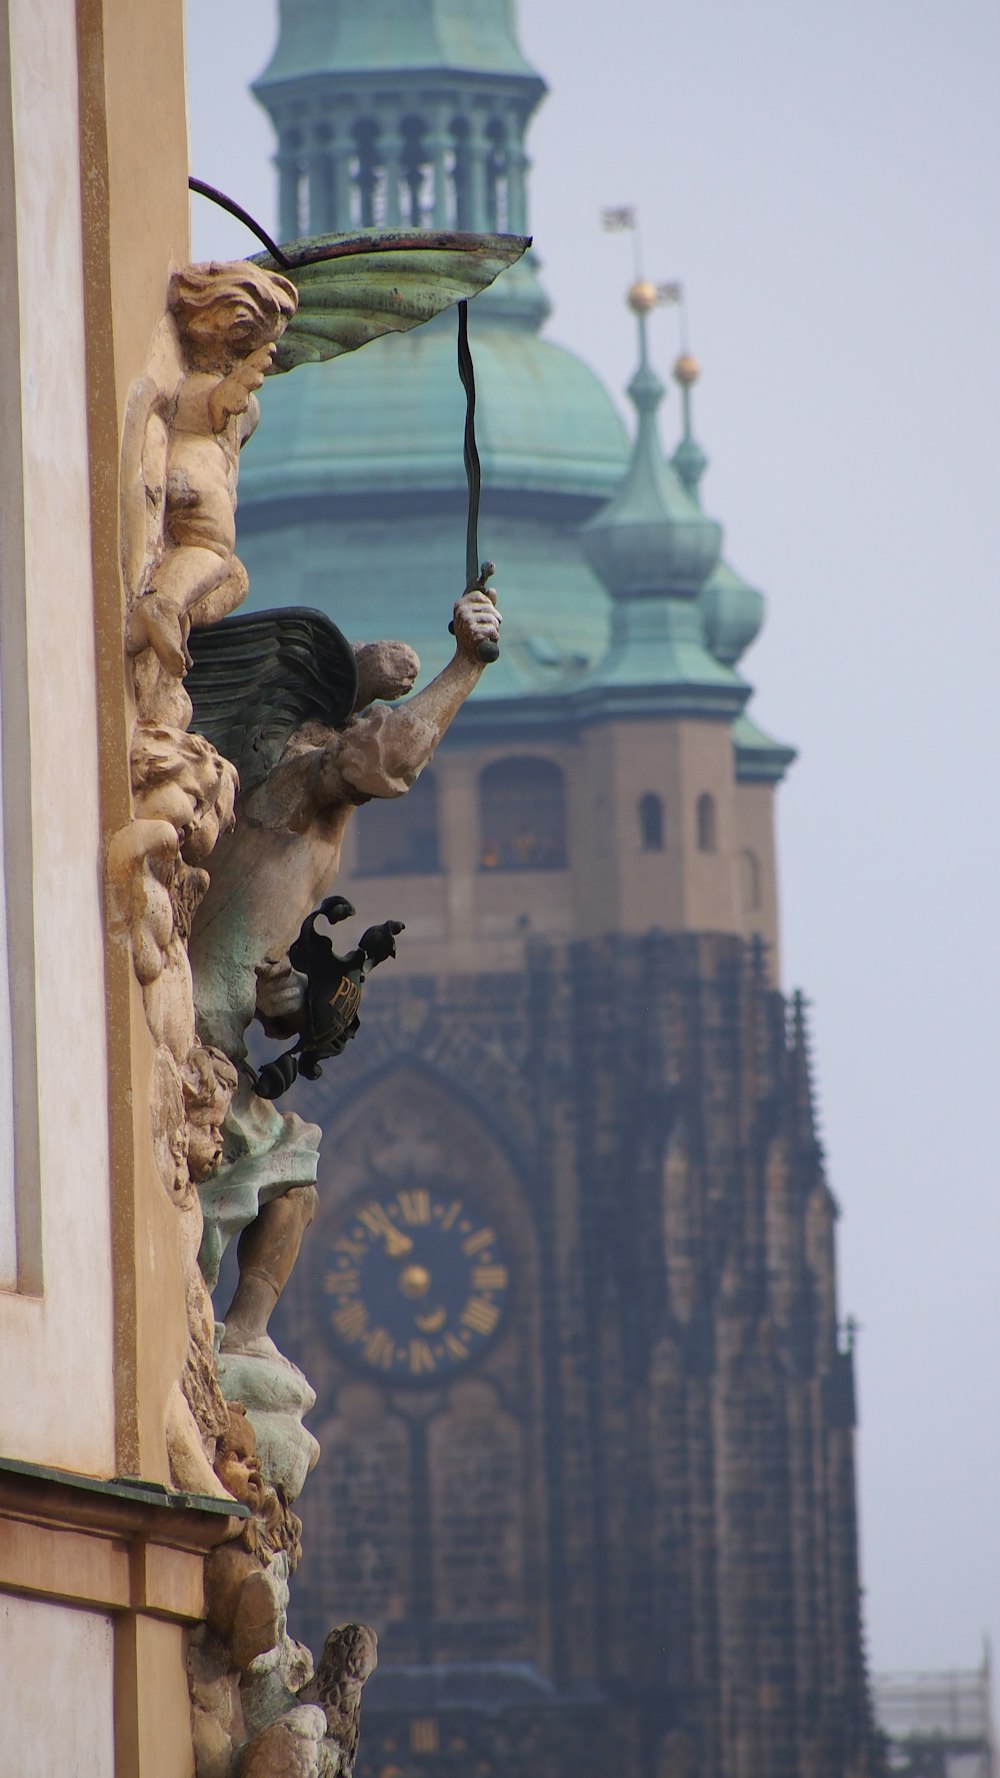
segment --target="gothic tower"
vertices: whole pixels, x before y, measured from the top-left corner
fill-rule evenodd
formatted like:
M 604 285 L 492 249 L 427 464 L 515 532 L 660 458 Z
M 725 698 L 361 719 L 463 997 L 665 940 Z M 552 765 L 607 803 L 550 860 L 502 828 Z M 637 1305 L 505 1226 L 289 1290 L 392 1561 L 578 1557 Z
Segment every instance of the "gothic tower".
M 549 306 L 530 260 L 472 306 L 484 480 L 482 544 L 495 561 L 505 620 L 501 656 L 409 797 L 358 811 L 339 883 L 365 921 L 404 919 L 399 958 L 367 991 L 360 1041 L 295 1102 L 324 1128 L 320 1212 L 283 1313 L 282 1340 L 316 1384 L 324 1471 L 307 1502 L 310 1567 L 295 1578 L 299 1629 L 315 1641 L 334 1618 L 361 1617 L 379 1629 L 380 1667 L 367 1692 L 359 1771 L 367 1778 L 583 1778 L 845 1778 L 875 1769 L 862 1649 L 855 1512 L 852 1356 L 838 1341 L 832 1200 L 816 1135 L 803 1001 L 780 992 L 773 800 L 793 753 L 755 726 L 739 661 L 762 623 L 763 599 L 721 560 L 722 528 L 701 509 L 704 457 L 692 433 L 693 359 L 677 361 L 684 425 L 672 459 L 663 456 L 646 285 L 629 292 L 640 343 L 632 443 L 592 372 L 541 335 Z M 320 605 L 353 637 L 405 636 L 431 674 L 447 659 L 450 604 L 462 587 L 465 488 L 452 321 L 448 318 L 264 391 L 266 420 L 241 469 L 240 542 L 257 604 Z M 374 225 L 519 229 L 527 224 L 525 128 L 545 89 L 517 48 L 510 0 L 283 0 L 279 46 L 255 89 L 276 124 L 283 235 Z

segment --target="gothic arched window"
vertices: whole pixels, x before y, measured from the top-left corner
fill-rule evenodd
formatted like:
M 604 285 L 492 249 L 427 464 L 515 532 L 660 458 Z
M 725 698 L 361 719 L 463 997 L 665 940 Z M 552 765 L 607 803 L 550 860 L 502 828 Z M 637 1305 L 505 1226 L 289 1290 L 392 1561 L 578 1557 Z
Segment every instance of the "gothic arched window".
M 717 819 L 715 798 L 708 793 L 703 793 L 698 799 L 696 807 L 697 850 L 706 853 L 714 853 L 717 849 Z
M 654 792 L 647 792 L 640 798 L 638 806 L 641 846 L 643 852 L 662 851 L 665 845 L 664 816 L 663 800 Z
M 374 799 L 359 810 L 355 822 L 357 837 L 357 873 L 366 875 L 433 874 L 440 870 L 436 778 L 426 769 L 403 798 Z
M 522 1434 L 515 1420 L 499 1408 L 493 1387 L 474 1379 L 453 1388 L 451 1408 L 431 1420 L 427 1440 L 436 1613 L 446 1620 L 492 1620 L 516 1617 L 524 1607 L 524 1488 Z
M 486 766 L 480 778 L 480 865 L 483 870 L 542 870 L 567 868 L 564 777 L 558 765 L 541 757 L 511 757 Z
M 742 910 L 746 913 L 758 912 L 761 906 L 761 873 L 759 859 L 755 851 L 750 848 L 744 848 L 739 855 L 740 887 Z

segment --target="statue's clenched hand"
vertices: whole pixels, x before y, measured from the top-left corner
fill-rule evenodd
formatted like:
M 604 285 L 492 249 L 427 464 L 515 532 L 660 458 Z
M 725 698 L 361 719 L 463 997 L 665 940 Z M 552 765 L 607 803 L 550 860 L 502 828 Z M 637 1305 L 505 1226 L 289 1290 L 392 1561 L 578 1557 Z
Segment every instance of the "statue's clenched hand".
M 498 645 L 501 616 L 496 607 L 496 595 L 493 589 L 480 590 L 476 588 L 464 594 L 454 605 L 453 626 L 458 653 L 476 661 L 478 646 L 484 642 Z

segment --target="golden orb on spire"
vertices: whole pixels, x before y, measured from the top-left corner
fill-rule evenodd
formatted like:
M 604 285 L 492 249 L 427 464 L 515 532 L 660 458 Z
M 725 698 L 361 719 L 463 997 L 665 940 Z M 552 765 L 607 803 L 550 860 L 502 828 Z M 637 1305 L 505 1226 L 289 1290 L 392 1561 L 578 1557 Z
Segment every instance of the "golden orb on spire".
M 658 299 L 657 287 L 650 281 L 645 279 L 638 279 L 630 288 L 627 295 L 627 305 L 637 314 L 648 313 L 656 306 Z
M 684 352 L 677 359 L 673 367 L 673 374 L 676 381 L 681 387 L 689 387 L 696 383 L 700 374 L 700 366 L 696 358 L 688 352 Z

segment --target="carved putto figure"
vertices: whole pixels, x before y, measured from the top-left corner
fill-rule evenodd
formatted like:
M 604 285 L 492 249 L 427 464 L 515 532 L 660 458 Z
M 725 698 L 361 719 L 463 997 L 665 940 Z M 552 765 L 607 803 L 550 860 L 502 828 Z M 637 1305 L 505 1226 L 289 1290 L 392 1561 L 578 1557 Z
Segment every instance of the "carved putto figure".
M 180 679 L 190 664 L 186 637 L 191 622 L 213 623 L 243 602 L 249 581 L 235 554 L 235 509 L 239 451 L 258 423 L 260 410 L 255 395 L 274 359 L 276 344 L 298 304 L 294 285 L 245 261 L 230 265 L 190 266 L 171 280 L 169 304 L 186 358 L 186 372 L 175 395 L 167 442 L 163 554 L 149 585 L 130 613 L 128 639 L 131 654 L 150 646 L 168 672 Z

